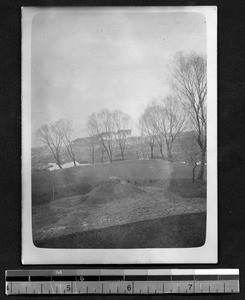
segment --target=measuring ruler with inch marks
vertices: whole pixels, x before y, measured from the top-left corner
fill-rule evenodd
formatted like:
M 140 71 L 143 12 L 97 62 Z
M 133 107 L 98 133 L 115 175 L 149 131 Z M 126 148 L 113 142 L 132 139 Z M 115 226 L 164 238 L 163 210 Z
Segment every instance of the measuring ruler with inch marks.
M 165 294 L 173 293 L 177 294 L 196 293 L 239 293 L 239 269 L 155 269 L 76 269 L 72 270 L 66 269 L 61 270 L 10 270 L 6 271 L 6 295 L 27 294 Z

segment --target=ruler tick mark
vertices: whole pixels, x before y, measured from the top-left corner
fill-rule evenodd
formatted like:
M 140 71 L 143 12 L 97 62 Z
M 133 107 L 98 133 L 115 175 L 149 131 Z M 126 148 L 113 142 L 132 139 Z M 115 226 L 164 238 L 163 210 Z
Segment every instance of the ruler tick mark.
M 82 294 L 87 292 L 87 294 L 127 294 L 131 293 L 140 294 L 153 294 L 176 293 L 180 294 L 195 293 L 239 293 L 239 281 L 235 282 L 235 279 L 238 279 L 239 275 L 232 277 L 219 276 L 213 280 L 207 276 L 197 276 L 191 279 L 186 280 L 179 275 L 170 279 L 173 279 L 172 283 L 168 277 L 164 281 L 163 277 L 152 276 L 151 279 L 144 276 L 139 284 L 136 284 L 136 290 L 134 291 L 135 280 L 127 281 L 121 283 L 108 279 L 105 283 L 101 277 L 101 282 L 85 282 L 80 285 L 82 286 L 77 286 L 77 277 L 71 276 L 67 276 L 68 279 L 75 277 L 70 281 L 65 283 L 66 278 L 60 280 L 57 278 L 52 281 L 52 277 L 42 273 L 41 276 L 37 276 L 34 278 L 28 275 L 28 279 L 33 282 L 22 282 L 21 273 L 14 274 L 9 272 L 6 282 L 6 294 L 34 294 Z M 168 287 L 165 289 L 165 281 Z M 26 269 L 25 273 L 22 275 L 26 275 Z M 88 279 L 91 281 L 92 277 Z

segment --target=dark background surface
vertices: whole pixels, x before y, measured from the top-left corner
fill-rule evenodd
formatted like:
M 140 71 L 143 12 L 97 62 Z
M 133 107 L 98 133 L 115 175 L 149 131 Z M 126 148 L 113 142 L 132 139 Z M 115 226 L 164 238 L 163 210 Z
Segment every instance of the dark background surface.
M 0 168 L 0 217 L 1 222 L 0 253 L 0 299 L 5 299 L 4 292 L 4 271 L 8 269 L 17 269 L 44 268 L 48 269 L 77 268 L 82 268 L 82 266 L 21 266 L 21 259 L 21 11 L 20 6 L 33 6 L 112 5 L 146 5 L 150 6 L 171 5 L 218 5 L 218 150 L 218 179 L 219 183 L 218 212 L 218 243 L 219 253 L 217 265 L 166 265 L 157 267 L 170 268 L 239 268 L 241 292 L 239 295 L 207 295 L 179 296 L 175 295 L 153 296 L 146 296 L 147 299 L 155 298 L 176 299 L 186 298 L 197 299 L 245 299 L 245 234 L 244 163 L 244 155 L 242 144 L 244 138 L 245 74 L 245 5 L 244 1 L 138 1 L 66 1 L 62 0 L 44 1 L 31 1 L 0 0 L 0 31 L 1 35 L 0 44 L 0 132 L 1 163 Z M 44 297 L 48 299 L 78 299 L 79 296 L 56 296 Z M 97 299 L 101 298 L 106 299 L 117 298 L 114 296 L 80 296 L 82 298 Z M 117 296 L 120 299 L 141 299 L 143 296 Z M 32 296 L 12 296 L 11 299 L 37 298 Z

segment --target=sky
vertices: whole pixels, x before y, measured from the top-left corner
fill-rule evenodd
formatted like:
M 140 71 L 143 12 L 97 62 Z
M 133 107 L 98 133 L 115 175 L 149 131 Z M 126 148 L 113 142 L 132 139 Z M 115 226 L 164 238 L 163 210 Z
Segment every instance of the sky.
M 32 134 L 42 125 L 51 123 L 61 118 L 72 118 L 74 130 L 73 135 L 74 139 L 85 135 L 85 129 L 88 116 L 93 112 L 97 112 L 103 108 L 118 109 L 130 115 L 132 121 L 130 126 L 133 130 L 132 134 L 137 134 L 137 122 L 149 102 L 155 98 L 164 97 L 171 92 L 168 83 L 168 72 L 166 67 L 170 64 L 177 51 L 206 53 L 206 29 L 205 18 L 202 14 L 186 12 L 180 13 L 154 13 L 130 12 L 125 9 L 113 13 L 88 10 L 77 9 L 73 11 L 55 11 L 38 13 L 32 20 L 31 88 L 32 92 L 31 102 L 32 112 Z

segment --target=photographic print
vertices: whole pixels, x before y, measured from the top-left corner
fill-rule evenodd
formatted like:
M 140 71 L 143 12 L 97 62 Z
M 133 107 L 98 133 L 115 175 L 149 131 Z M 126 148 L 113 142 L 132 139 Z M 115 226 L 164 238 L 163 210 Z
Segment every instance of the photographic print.
M 22 260 L 23 264 L 127 263 L 217 263 L 217 83 L 217 56 L 216 7 L 205 7 L 91 8 L 22 8 L 22 221 Z

